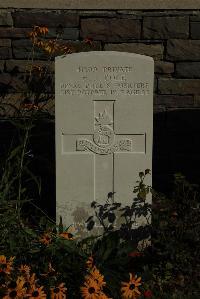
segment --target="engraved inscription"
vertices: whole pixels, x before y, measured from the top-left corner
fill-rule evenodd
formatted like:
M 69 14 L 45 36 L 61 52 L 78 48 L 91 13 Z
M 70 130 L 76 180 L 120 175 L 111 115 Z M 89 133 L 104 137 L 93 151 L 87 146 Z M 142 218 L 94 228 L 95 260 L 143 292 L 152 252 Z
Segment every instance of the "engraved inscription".
M 106 108 L 103 113 L 99 113 L 98 117 L 95 117 L 95 129 L 93 137 L 93 142 L 89 140 L 85 139 L 78 139 L 76 142 L 76 147 L 77 151 L 90 151 L 97 154 L 104 155 L 112 154 L 116 152 L 128 151 L 132 151 L 132 140 L 128 139 L 123 139 L 115 143 L 115 134 L 111 125 L 113 125 L 113 121 L 111 120 L 111 116 L 107 113 Z
M 78 140 L 77 141 L 77 151 L 90 151 L 97 154 L 104 155 L 112 154 L 116 152 L 128 152 L 132 151 L 132 140 L 128 139 L 121 140 L 116 143 L 110 147 L 104 148 L 98 146 L 92 142 L 86 139 L 80 139 Z
M 105 66 L 99 67 L 91 65 L 92 66 L 80 66 L 76 69 L 77 75 L 80 75 L 80 77 L 77 76 L 77 81 L 72 81 L 64 82 L 60 83 L 60 95 L 81 96 L 112 96 L 110 95 L 119 96 L 142 96 L 150 94 L 150 89 L 149 82 L 134 81 L 135 74 L 135 70 L 134 66 L 125 66 L 121 65 L 117 66 Z M 94 77 L 97 72 L 102 74 L 102 79 L 98 80 Z

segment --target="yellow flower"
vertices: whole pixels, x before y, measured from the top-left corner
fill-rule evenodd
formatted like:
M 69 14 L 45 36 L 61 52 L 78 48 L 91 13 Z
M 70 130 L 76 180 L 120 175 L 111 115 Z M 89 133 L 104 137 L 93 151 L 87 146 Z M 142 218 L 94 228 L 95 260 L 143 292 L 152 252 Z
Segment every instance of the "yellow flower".
M 0 255 L 0 273 L 3 272 L 7 274 L 11 274 L 10 273 L 12 269 L 12 266 L 14 258 L 15 257 L 11 257 L 8 261 L 7 259 L 4 255 Z
M 49 245 L 51 243 L 52 239 L 50 235 L 51 234 L 45 233 L 44 233 L 39 240 L 40 242 L 46 245 Z
M 3 297 L 3 299 L 11 299 L 15 298 L 16 299 L 21 299 L 25 297 L 26 292 L 26 288 L 24 288 L 24 285 L 25 281 L 23 277 L 18 277 L 16 283 L 15 281 L 11 281 L 8 285 L 8 288 L 6 296 Z
M 141 277 L 137 278 L 137 276 L 133 276 L 133 274 L 129 273 L 130 277 L 130 279 L 128 283 L 126 282 L 122 282 L 121 293 L 122 291 L 122 298 L 125 299 L 134 299 L 138 297 L 141 293 L 137 287 L 141 285 L 140 280 L 141 282 Z
M 36 299 L 34 298 L 41 299 L 46 299 L 46 295 L 43 290 L 43 286 L 39 287 L 38 288 L 36 287 L 31 289 L 28 295 L 28 298 L 31 299 Z
M 19 271 L 20 271 L 22 275 L 29 276 L 30 274 L 30 272 L 31 268 L 27 265 L 22 265 L 19 267 Z
M 70 240 L 74 240 L 74 234 L 73 236 L 72 231 L 76 230 L 72 227 L 69 227 L 67 230 L 59 234 L 59 236 L 65 239 Z
M 101 292 L 101 291 L 98 285 L 95 281 L 91 280 L 89 280 L 84 282 L 84 286 L 83 286 L 80 288 L 81 292 L 82 298 L 87 299 L 96 299 L 101 297 L 99 297 Z
M 51 299 L 66 299 L 66 296 L 67 288 L 63 286 L 66 284 L 62 283 L 57 287 L 53 287 L 49 290 L 51 290 Z
M 104 285 L 105 287 L 106 283 L 104 280 L 104 277 L 96 267 L 97 266 L 94 266 L 91 271 L 90 274 L 85 277 L 85 280 L 88 281 L 92 280 L 97 284 L 100 289 L 102 289 Z

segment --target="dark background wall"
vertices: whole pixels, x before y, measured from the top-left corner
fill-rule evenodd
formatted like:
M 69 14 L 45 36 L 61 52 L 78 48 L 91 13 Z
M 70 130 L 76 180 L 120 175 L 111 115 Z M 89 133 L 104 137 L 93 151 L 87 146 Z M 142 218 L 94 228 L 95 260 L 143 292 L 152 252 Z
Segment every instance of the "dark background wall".
M 19 88 L 23 86 L 25 68 L 31 51 L 31 43 L 27 36 L 34 25 L 49 27 L 49 38 L 55 38 L 58 27 L 63 31 L 62 40 L 74 47 L 75 51 L 106 50 L 130 52 L 151 56 L 155 59 L 154 118 L 153 169 L 153 187 L 161 191 L 169 191 L 171 186 L 174 172 L 182 172 L 191 182 L 200 183 L 200 157 L 199 153 L 200 133 L 200 10 L 152 10 L 148 11 L 132 10 L 89 10 L 78 10 L 6 9 L 2 9 L 0 15 L 0 101 L 17 105 Z M 43 126 L 43 137 L 35 141 L 34 149 L 35 153 L 45 157 L 46 161 L 43 165 L 39 162 L 36 168 L 43 178 L 43 192 L 50 190 L 50 195 L 54 194 L 55 188 L 54 183 L 55 179 L 54 174 L 54 125 Z M 6 113 L 2 113 L 0 125 L 1 143 L 1 153 L 13 132 L 5 120 Z M 36 57 L 39 64 L 49 63 L 41 51 Z M 54 104 L 51 99 L 49 110 L 52 115 Z M 92 39 L 92 45 L 84 43 L 86 38 Z M 54 68 L 52 64 L 52 72 L 51 77 L 53 78 Z M 38 130 L 41 132 L 41 126 Z

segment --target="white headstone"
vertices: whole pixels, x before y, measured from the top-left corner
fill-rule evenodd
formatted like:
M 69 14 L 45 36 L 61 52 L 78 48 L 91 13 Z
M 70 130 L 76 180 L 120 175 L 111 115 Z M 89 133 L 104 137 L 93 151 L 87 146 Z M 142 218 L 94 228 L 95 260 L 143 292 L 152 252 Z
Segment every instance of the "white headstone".
M 152 57 L 129 53 L 104 51 L 100 52 L 86 52 L 57 57 L 55 64 L 56 96 L 55 102 L 56 120 L 56 182 L 57 220 L 61 215 L 64 224 L 68 226 L 72 224 L 79 228 L 91 214 L 90 203 L 94 201 L 105 203 L 108 192 L 115 192 L 115 201 L 125 204 L 130 204 L 133 197 L 133 188 L 138 177 L 138 173 L 147 169 L 152 169 L 152 144 L 153 122 L 153 91 L 154 63 Z M 147 183 L 151 184 L 151 177 Z

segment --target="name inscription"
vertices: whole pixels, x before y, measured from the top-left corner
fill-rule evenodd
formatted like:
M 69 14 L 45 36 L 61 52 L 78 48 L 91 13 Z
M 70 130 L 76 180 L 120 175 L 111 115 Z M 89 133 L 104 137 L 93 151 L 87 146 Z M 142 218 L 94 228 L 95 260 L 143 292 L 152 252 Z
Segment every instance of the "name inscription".
M 150 95 L 150 89 L 149 82 L 134 81 L 135 74 L 135 70 L 134 66 L 122 66 L 104 66 L 100 67 L 94 66 L 79 66 L 76 70 L 78 79 L 60 83 L 60 95 L 81 96 L 130 96 L 135 95 L 139 96 Z M 96 74 L 98 72 L 102 75 L 102 79 L 98 80 L 96 78 Z

